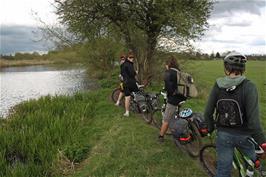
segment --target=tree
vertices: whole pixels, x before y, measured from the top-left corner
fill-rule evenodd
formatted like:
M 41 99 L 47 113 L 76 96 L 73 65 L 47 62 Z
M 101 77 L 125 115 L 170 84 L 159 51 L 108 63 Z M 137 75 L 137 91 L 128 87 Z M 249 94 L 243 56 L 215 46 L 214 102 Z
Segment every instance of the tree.
M 71 31 L 81 36 L 86 40 L 118 34 L 121 36 L 127 48 L 133 51 L 136 57 L 138 68 L 141 77 L 140 79 L 151 74 L 151 70 L 153 63 L 154 55 L 159 39 L 168 39 L 173 40 L 180 45 L 184 44 L 192 39 L 196 39 L 203 35 L 204 30 L 206 30 L 208 26 L 207 21 L 213 4 L 212 0 L 55 0 L 56 12 L 59 17 L 61 23 L 66 24 Z
M 217 52 L 215 58 L 221 58 L 221 56 L 219 52 Z

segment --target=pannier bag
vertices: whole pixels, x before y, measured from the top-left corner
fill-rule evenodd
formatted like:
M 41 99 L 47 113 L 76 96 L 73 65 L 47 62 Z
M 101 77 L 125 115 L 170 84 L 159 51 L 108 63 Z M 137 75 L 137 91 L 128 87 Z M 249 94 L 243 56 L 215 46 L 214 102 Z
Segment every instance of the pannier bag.
M 195 122 L 202 137 L 207 136 L 208 132 L 208 128 L 207 123 L 204 119 L 203 115 L 200 113 L 193 113 L 193 119 Z
M 188 98 L 192 97 L 196 97 L 198 96 L 198 92 L 194 83 L 194 81 L 191 75 L 187 73 L 177 70 L 179 69 L 172 68 L 171 69 L 176 71 L 177 73 L 177 88 L 178 94 L 180 94 Z
M 134 101 L 137 103 L 140 110 L 138 110 L 142 113 L 145 113 L 148 109 L 148 104 L 147 106 L 146 97 L 141 93 L 137 92 L 135 93 L 134 94 Z
M 159 97 L 154 93 L 149 93 L 147 94 L 148 98 L 149 99 L 151 100 L 149 100 L 151 103 L 152 109 L 155 110 L 159 109 Z
M 190 143 L 192 139 L 190 130 L 189 129 L 188 125 L 188 121 L 184 119 L 180 118 L 177 116 L 173 117 L 175 118 L 170 119 L 169 123 L 169 127 L 174 138 L 174 139 L 178 140 L 180 144 L 184 145 Z

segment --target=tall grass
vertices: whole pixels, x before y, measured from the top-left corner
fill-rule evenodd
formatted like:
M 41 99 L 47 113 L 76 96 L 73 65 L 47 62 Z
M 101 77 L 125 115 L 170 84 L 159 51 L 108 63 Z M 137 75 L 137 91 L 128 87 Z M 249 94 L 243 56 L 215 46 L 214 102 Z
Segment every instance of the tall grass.
M 42 98 L 37 101 L 33 100 L 19 105 L 16 109 L 16 113 L 12 114 L 9 119 L 1 121 L 0 138 L 0 176 L 50 176 L 55 175 L 56 169 L 61 160 L 66 159 L 71 163 L 80 162 L 86 155 L 90 148 L 89 142 L 86 136 L 84 136 L 87 132 L 86 127 L 93 121 L 95 106 L 94 102 L 96 96 L 85 94 L 77 94 L 72 97 L 67 97 L 63 96 L 57 97 L 52 97 L 48 96 Z

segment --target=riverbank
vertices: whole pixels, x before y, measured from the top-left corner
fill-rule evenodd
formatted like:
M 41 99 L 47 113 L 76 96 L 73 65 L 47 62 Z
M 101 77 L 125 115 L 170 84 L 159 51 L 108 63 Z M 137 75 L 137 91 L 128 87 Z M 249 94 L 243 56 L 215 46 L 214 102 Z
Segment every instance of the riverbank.
M 16 113 L 11 115 L 10 119 L 1 121 L 0 138 L 0 176 L 60 176 L 64 175 L 79 176 L 196 176 L 194 177 L 206 176 L 197 161 L 193 160 L 187 155 L 177 150 L 170 136 L 164 144 L 157 143 L 157 139 L 158 129 L 144 123 L 144 121 L 134 114 L 128 118 L 122 117 L 123 109 L 115 106 L 110 102 L 109 97 L 112 89 L 100 89 L 102 90 L 85 93 L 79 93 L 71 97 L 62 96 L 54 97 L 44 97 L 38 100 L 33 100 L 22 104 L 16 107 Z
M 52 60 L 38 60 L 40 59 L 36 60 L 12 60 L 0 59 L 0 68 L 8 67 L 19 66 L 23 66 L 40 65 L 57 64 L 68 64 L 69 62 L 70 61 L 62 59 Z

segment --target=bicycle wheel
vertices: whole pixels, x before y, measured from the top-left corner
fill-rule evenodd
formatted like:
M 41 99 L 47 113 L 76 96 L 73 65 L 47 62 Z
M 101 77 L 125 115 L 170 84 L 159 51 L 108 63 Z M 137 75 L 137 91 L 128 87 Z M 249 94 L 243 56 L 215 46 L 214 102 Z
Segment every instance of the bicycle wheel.
M 210 177 L 211 177 L 215 176 L 216 172 L 217 164 L 216 147 L 214 144 L 208 144 L 210 145 L 205 145 L 200 151 L 199 158 L 200 156 L 200 162 Z
M 113 90 L 111 97 L 112 100 L 115 104 L 117 102 L 120 92 L 120 88 L 115 88 L 117 89 Z M 120 106 L 124 107 L 125 102 L 124 97 L 124 95 L 120 101 Z
M 162 113 L 160 109 L 156 109 L 158 110 L 154 110 L 152 114 L 152 120 L 156 128 L 157 127 L 159 129 L 161 129 L 163 118 Z
M 162 129 L 161 128 L 163 121 L 163 113 L 165 113 L 160 111 L 162 110 L 158 109 L 156 110 L 154 110 L 152 114 L 152 121 L 155 127 L 157 127 L 158 129 Z M 168 128 L 167 132 L 165 134 L 167 135 L 171 135 L 171 132 L 169 128 Z
M 152 121 L 152 116 L 151 109 L 147 104 L 147 103 L 143 101 L 139 101 L 141 102 L 138 102 L 139 109 L 143 119 L 146 123 L 150 124 Z M 146 105 L 144 109 L 143 107 L 141 110 L 140 105 Z M 145 110 L 142 110 L 143 109 Z
M 111 97 L 113 102 L 116 103 L 118 99 L 120 92 L 120 88 L 117 88 L 113 90 Z
M 192 132 L 192 141 L 189 143 L 185 145 L 185 147 L 188 153 L 191 157 L 197 157 L 199 156 L 199 152 L 201 148 L 202 144 L 202 140 L 201 135 L 197 127 L 194 122 L 191 122 L 189 123 L 190 129 Z

